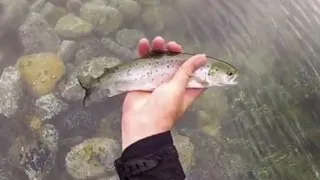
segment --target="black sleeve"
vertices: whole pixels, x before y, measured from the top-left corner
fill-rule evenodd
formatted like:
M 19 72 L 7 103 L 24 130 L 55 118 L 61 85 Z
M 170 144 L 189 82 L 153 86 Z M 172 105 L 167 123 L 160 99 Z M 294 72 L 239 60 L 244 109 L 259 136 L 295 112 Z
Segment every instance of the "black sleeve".
M 120 158 L 115 161 L 114 164 L 117 172 L 121 180 L 181 180 L 185 179 L 185 175 L 182 168 L 178 155 L 177 151 L 173 143 L 173 139 L 170 131 L 151 136 L 136 142 L 125 149 Z

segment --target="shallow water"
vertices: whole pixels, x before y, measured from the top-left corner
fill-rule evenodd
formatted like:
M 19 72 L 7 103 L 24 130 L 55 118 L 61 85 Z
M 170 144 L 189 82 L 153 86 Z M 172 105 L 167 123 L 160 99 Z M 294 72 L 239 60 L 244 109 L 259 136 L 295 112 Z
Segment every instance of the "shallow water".
M 29 179 L 34 176 L 40 179 L 72 179 L 76 176 L 82 179 L 95 179 L 99 180 L 116 178 L 114 170 L 107 166 L 82 166 L 82 170 L 95 172 L 89 178 L 79 172 L 69 173 L 66 169 L 66 156 L 72 148 L 90 138 L 100 137 L 117 142 L 105 141 L 116 146 L 120 139 L 120 118 L 123 95 L 93 103 L 85 110 L 82 105 L 83 92 L 73 80 L 74 73 L 85 71 L 95 75 L 102 71 L 101 66 L 108 66 L 119 61 L 126 61 L 136 55 L 136 44 L 138 39 L 143 36 L 150 38 L 160 35 L 167 40 L 174 40 L 182 45 L 187 53 L 204 53 L 227 61 L 238 67 L 241 73 L 239 86 L 230 88 L 212 88 L 203 95 L 184 116 L 175 129 L 175 140 L 189 180 L 199 179 L 208 180 L 251 180 L 320 179 L 319 144 L 320 133 L 318 120 L 320 113 L 319 89 L 320 85 L 320 3 L 315 0 L 266 0 L 262 1 L 252 0 L 243 1 L 229 0 L 174 1 L 140 0 L 133 1 L 89 0 L 0 0 L 0 67 L 2 75 L 0 81 L 0 156 L 3 160 L 0 164 L 0 179 Z M 45 155 L 33 162 L 22 160 L 23 147 L 46 148 Z M 111 148 L 104 159 L 111 162 L 120 152 L 119 148 Z M 28 165 L 35 170 L 37 175 L 31 174 Z M 50 127 L 43 124 L 52 124 L 56 130 L 50 131 Z M 45 146 L 35 145 L 36 142 L 42 142 Z M 40 157 L 41 153 L 37 152 L 35 157 Z M 44 131 L 47 136 L 43 138 Z

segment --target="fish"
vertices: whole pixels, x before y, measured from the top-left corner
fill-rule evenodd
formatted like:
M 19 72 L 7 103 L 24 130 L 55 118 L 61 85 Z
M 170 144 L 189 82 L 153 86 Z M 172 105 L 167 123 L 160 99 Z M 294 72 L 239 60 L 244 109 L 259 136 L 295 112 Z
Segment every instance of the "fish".
M 152 51 L 146 56 L 121 63 L 111 68 L 104 68 L 103 72 L 100 76 L 96 77 L 89 75 L 80 75 L 76 76 L 81 87 L 86 91 L 83 100 L 83 104 L 85 107 L 86 102 L 90 97 L 93 92 L 101 90 L 107 90 L 106 97 L 112 97 L 130 91 L 152 91 L 163 83 L 170 81 L 178 69 L 186 60 L 195 55 L 190 53 L 181 53 L 166 51 Z M 221 86 L 234 85 L 238 83 L 235 79 L 238 77 L 239 73 L 237 68 L 230 64 L 222 60 L 207 56 L 208 61 L 204 66 L 198 69 L 191 75 L 191 79 L 188 83 L 187 88 L 206 88 L 214 86 Z

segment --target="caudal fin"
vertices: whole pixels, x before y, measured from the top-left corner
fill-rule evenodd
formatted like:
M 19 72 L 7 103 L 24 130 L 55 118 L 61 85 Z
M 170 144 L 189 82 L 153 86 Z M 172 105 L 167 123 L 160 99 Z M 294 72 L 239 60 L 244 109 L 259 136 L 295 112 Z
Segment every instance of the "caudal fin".
M 92 77 L 94 76 L 87 75 L 89 76 L 79 76 L 75 77 L 77 78 L 80 85 L 85 91 L 85 95 L 83 99 L 83 105 L 84 107 L 87 99 L 88 99 L 92 92 L 94 87 L 95 81 L 96 83 L 96 78 Z

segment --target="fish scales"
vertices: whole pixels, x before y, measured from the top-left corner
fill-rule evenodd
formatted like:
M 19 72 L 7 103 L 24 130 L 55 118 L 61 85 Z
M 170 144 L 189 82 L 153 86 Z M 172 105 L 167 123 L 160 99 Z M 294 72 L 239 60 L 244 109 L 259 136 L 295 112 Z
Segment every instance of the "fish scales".
M 145 57 L 126 62 L 105 70 L 103 74 L 96 78 L 89 76 L 77 76 L 80 85 L 85 89 L 86 93 L 84 100 L 94 91 L 103 90 L 108 90 L 107 96 L 110 97 L 115 96 L 124 92 L 137 90 L 144 91 L 152 91 L 161 84 L 169 81 L 181 65 L 188 59 L 195 54 L 164 52 L 155 52 Z M 237 69 L 231 65 L 223 61 L 208 57 L 208 63 L 204 66 L 200 68 L 193 74 L 191 79 L 188 84 L 187 88 L 204 88 L 212 86 L 221 86 L 235 84 L 234 80 L 237 76 Z
M 143 59 L 135 60 L 125 64 L 120 65 L 120 66 L 115 68 L 111 73 L 106 74 L 106 75 L 101 82 L 101 86 L 107 88 L 112 88 L 118 91 L 113 93 L 118 93 L 126 91 L 141 90 L 149 91 L 154 89 L 162 83 L 169 81 L 177 70 L 186 59 L 190 57 L 185 55 L 178 55 L 176 56 L 170 56 L 162 58 L 157 58 Z M 201 68 L 196 72 L 196 76 L 204 76 L 203 72 L 207 68 Z M 196 86 L 197 84 L 194 80 L 190 80 L 188 87 Z M 108 95 L 112 96 L 115 94 L 111 93 Z M 198 87 L 204 86 L 198 84 Z

